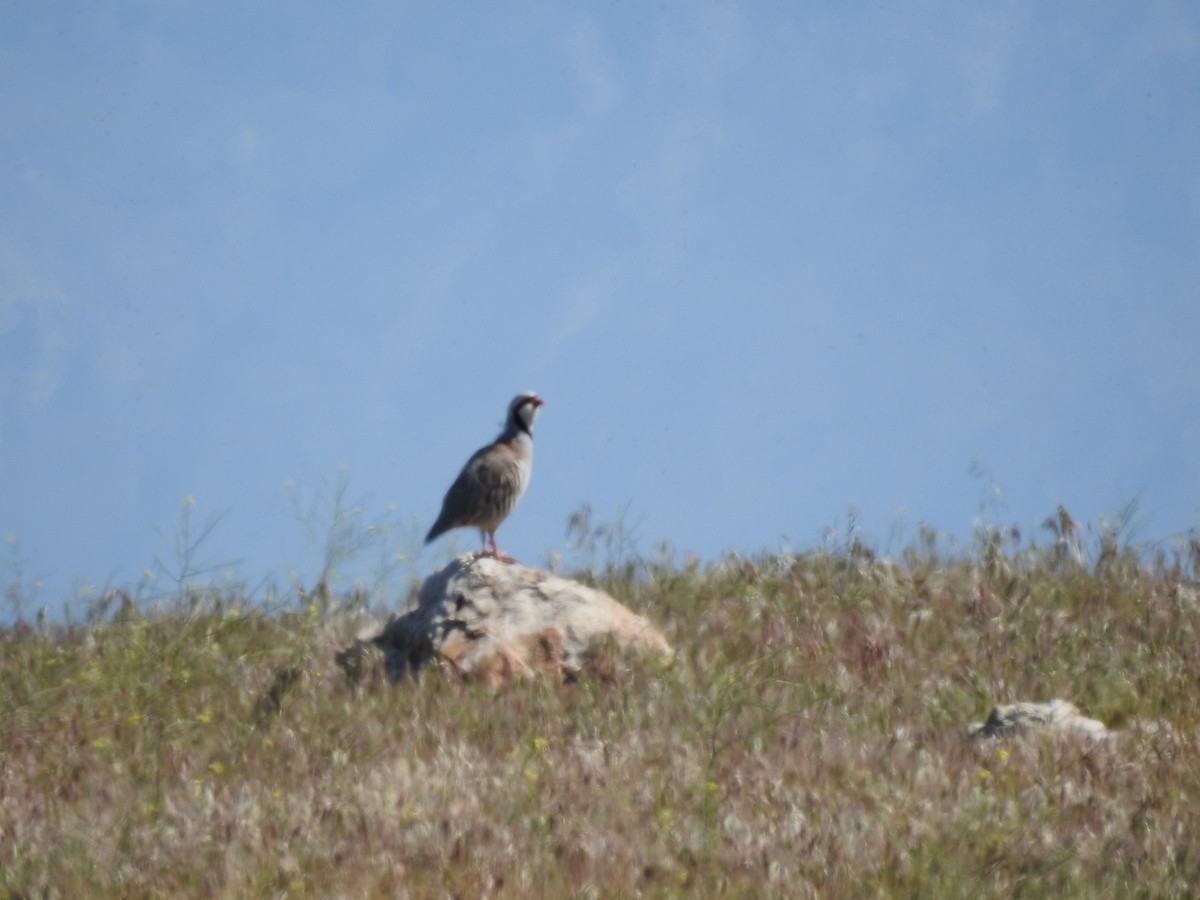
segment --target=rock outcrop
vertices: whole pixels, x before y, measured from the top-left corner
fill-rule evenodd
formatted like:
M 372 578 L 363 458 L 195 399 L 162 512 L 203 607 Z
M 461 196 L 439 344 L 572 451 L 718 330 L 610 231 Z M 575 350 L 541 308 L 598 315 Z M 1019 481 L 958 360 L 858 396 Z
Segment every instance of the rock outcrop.
M 389 621 L 378 636 L 360 641 L 338 655 L 337 661 L 355 685 L 377 673 L 381 663 L 389 681 L 415 675 L 432 662 L 468 678 L 480 678 L 496 686 L 517 678 L 544 675 L 571 677 L 585 672 L 589 649 L 609 637 L 622 649 L 648 650 L 670 658 L 673 651 L 663 635 L 647 621 L 605 593 L 542 571 L 471 554 L 461 556 L 424 581 L 415 608 Z
M 1065 700 L 1057 699 L 1046 703 L 1020 702 L 1009 705 L 998 705 L 992 710 L 986 722 L 970 724 L 966 729 L 967 737 L 976 740 L 1010 736 L 1032 732 L 1054 732 L 1075 737 L 1104 738 L 1110 733 L 1102 722 L 1083 716 L 1075 705 Z

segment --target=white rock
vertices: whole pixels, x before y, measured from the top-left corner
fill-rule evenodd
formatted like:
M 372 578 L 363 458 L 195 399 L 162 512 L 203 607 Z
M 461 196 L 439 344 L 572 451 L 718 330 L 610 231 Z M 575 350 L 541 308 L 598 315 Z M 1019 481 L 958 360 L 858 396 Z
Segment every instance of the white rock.
M 1057 699 L 1046 703 L 1024 702 L 995 706 L 985 723 L 973 723 L 966 728 L 968 737 L 979 739 L 1008 736 L 1033 731 L 1050 731 L 1082 737 L 1105 738 L 1109 733 L 1103 722 L 1083 716 L 1075 705 L 1065 700 Z
M 415 609 L 391 620 L 380 634 L 337 655 L 339 663 L 355 683 L 363 677 L 363 666 L 382 649 L 391 680 L 415 673 L 435 660 L 467 677 L 482 678 L 494 684 L 539 674 L 570 675 L 583 670 L 588 649 L 610 635 L 621 648 L 649 650 L 670 657 L 673 651 L 663 635 L 647 621 L 605 593 L 546 572 L 471 554 L 459 557 L 424 581 Z

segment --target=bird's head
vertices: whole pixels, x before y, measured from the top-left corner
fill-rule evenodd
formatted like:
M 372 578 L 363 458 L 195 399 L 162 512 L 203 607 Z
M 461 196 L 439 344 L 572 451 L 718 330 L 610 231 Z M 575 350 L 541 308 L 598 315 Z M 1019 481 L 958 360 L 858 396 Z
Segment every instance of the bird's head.
M 516 396 L 511 402 L 508 409 L 507 423 L 509 428 L 515 428 L 531 435 L 533 424 L 538 412 L 544 401 L 535 392 L 525 392 Z

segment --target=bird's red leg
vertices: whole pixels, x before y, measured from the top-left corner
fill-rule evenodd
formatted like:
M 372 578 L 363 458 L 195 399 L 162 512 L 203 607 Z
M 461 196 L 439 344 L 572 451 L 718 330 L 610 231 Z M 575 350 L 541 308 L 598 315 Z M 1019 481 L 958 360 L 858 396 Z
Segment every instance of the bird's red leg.
M 479 557 L 488 557 L 496 559 L 500 561 L 512 563 L 517 561 L 515 559 L 499 550 L 495 537 L 495 532 L 482 529 L 480 530 L 483 547 L 479 553 Z
M 500 561 L 511 563 L 517 562 L 513 557 L 500 551 L 496 542 L 495 531 L 490 532 L 491 542 L 491 555 L 495 558 Z

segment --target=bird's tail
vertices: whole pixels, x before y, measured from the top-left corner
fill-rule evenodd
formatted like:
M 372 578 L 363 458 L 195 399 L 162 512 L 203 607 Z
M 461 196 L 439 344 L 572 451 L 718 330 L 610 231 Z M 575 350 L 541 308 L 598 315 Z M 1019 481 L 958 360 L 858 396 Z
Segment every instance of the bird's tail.
M 449 530 L 445 523 L 440 518 L 430 529 L 425 538 L 424 543 L 427 545 L 433 541 L 442 534 Z

